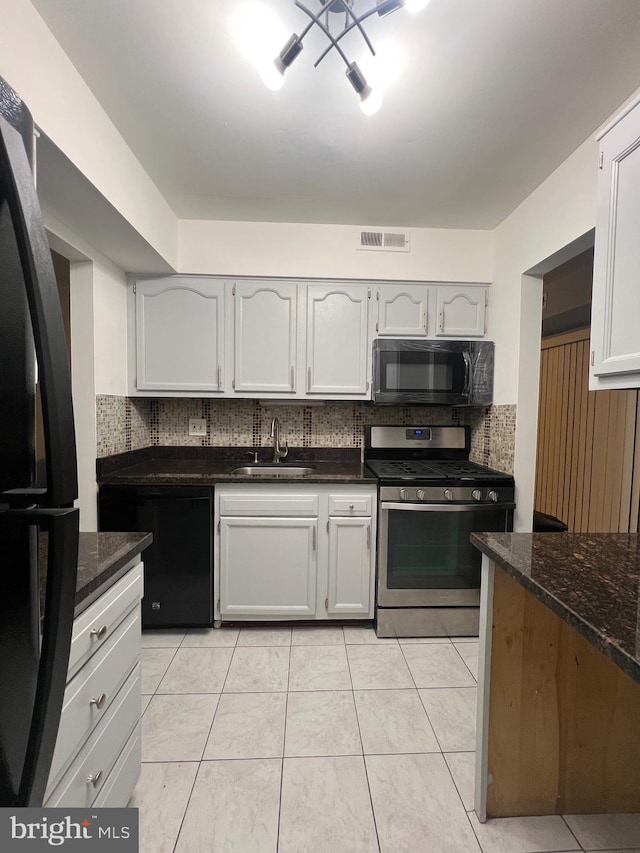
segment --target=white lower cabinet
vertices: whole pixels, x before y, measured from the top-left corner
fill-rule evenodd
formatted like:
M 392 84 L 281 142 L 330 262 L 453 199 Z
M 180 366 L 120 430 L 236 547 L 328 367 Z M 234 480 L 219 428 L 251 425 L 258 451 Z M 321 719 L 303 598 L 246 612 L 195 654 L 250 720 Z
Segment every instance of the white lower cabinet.
M 231 617 L 236 614 L 265 617 L 280 616 L 314 618 L 316 607 L 317 518 L 301 518 L 272 517 L 268 518 L 222 518 L 220 534 L 220 611 L 223 616 Z
M 140 749 L 138 733 L 141 703 L 140 649 L 141 643 L 140 603 L 143 592 L 143 566 L 137 560 L 125 574 L 74 621 L 69 670 L 58 734 L 44 802 L 44 806 L 87 807 L 93 805 L 126 806 L 140 773 Z
M 340 617 L 369 616 L 371 604 L 372 540 L 372 518 L 353 518 L 331 517 L 329 521 L 329 554 L 327 611 L 330 616 Z
M 375 561 L 376 488 L 372 486 L 298 485 L 244 485 L 216 488 L 216 546 L 215 550 L 216 620 L 235 620 L 372 618 Z

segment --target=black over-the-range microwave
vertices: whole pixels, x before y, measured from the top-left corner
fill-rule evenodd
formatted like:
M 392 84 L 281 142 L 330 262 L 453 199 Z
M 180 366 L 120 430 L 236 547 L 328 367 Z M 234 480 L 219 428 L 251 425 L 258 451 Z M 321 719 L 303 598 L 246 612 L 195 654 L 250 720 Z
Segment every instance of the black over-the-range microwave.
M 378 338 L 373 341 L 373 402 L 377 404 L 394 405 L 421 405 L 478 406 L 491 404 L 493 397 L 494 343 L 490 341 L 431 341 L 411 339 L 388 339 Z

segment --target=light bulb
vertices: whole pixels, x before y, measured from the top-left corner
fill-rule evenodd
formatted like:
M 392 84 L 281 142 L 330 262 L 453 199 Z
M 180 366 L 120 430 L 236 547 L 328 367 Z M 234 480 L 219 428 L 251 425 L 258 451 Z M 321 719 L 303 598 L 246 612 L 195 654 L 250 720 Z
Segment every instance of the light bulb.
M 409 12 L 413 14 L 418 12 L 425 8 L 431 0 L 405 0 L 404 6 Z
M 243 55 L 261 71 L 263 66 L 274 59 L 278 54 L 287 36 L 287 31 L 283 23 L 274 11 L 257 0 L 250 0 L 238 8 L 233 18 L 233 33 L 235 42 Z
M 379 88 L 371 88 L 369 93 L 360 103 L 360 108 L 363 114 L 370 116 L 378 112 L 382 104 L 383 98 L 383 91 Z
M 278 68 L 275 61 L 272 59 L 259 63 L 258 68 L 263 83 L 271 90 L 274 91 L 281 89 L 285 81 L 284 73 Z
M 367 80 L 373 88 L 385 90 L 398 78 L 404 69 L 405 59 L 403 49 L 394 41 L 382 41 L 376 48 L 376 56 L 368 55 L 362 59 L 362 70 Z

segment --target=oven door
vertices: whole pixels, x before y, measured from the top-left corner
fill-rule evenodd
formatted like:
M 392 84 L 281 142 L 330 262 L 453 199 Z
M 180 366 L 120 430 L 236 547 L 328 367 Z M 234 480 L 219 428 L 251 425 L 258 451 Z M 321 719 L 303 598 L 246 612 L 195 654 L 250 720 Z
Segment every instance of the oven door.
M 381 502 L 379 519 L 378 605 L 385 607 L 448 606 L 471 606 L 479 604 L 481 554 L 470 542 L 470 532 L 499 532 L 512 530 L 514 504 L 414 504 Z

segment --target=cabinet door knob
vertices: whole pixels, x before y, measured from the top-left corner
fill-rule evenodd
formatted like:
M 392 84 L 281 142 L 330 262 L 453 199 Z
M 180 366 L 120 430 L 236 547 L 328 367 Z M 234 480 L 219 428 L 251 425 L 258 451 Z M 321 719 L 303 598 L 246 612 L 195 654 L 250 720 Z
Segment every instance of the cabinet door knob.
M 106 693 L 101 693 L 100 696 L 91 698 L 89 704 L 94 705 L 99 709 L 103 707 L 107 697 Z
M 101 770 L 94 774 L 89 774 L 86 780 L 86 784 L 92 784 L 94 788 L 98 786 L 101 780 L 103 775 L 103 771 Z
M 349 508 L 352 512 L 354 509 L 354 504 L 352 503 L 349 504 Z
M 90 634 L 91 637 L 95 637 L 96 639 L 101 640 L 106 636 L 108 629 L 106 625 L 103 625 L 98 628 L 91 629 Z

